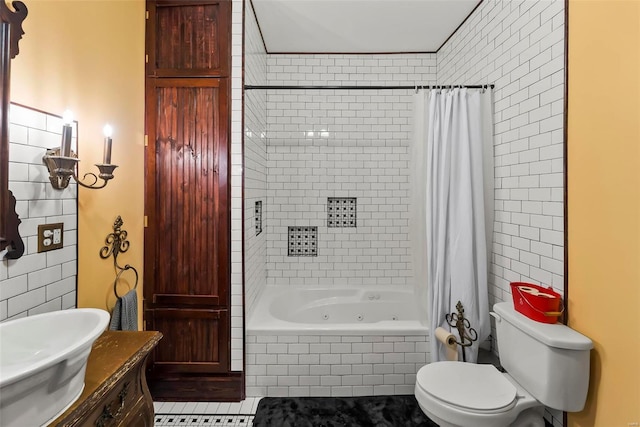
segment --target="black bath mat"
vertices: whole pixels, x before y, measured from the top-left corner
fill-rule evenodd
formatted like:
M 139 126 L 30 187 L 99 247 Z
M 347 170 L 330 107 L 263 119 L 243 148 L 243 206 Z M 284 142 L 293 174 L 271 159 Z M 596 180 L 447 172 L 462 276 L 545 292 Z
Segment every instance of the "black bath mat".
M 439 427 L 423 413 L 413 395 L 401 396 L 334 397 L 264 398 L 260 400 L 253 422 L 253 427 Z

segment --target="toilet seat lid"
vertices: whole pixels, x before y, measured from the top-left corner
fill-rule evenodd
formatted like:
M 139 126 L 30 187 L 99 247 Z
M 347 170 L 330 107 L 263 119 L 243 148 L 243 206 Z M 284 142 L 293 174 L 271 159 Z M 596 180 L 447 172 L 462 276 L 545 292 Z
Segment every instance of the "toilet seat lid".
M 423 390 L 438 399 L 455 406 L 477 411 L 494 411 L 508 406 L 515 401 L 517 389 L 513 384 L 492 365 L 482 365 L 470 363 L 445 361 L 432 363 L 421 368 L 417 374 L 417 382 Z

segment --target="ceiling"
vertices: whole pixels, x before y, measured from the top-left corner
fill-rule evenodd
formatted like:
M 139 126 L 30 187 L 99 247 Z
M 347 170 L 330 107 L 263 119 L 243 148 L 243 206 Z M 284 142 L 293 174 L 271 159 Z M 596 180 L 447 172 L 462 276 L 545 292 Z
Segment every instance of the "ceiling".
M 254 8 L 268 53 L 381 53 L 404 52 L 435 52 L 444 43 L 480 2 L 479 0 L 251 0 Z

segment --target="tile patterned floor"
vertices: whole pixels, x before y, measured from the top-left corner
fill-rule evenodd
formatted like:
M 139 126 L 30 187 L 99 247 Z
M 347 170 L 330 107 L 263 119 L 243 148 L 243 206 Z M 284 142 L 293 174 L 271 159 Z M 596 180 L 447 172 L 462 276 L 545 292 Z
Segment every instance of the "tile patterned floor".
M 254 417 L 260 398 L 248 398 L 241 402 L 154 402 L 155 416 L 154 427 L 252 427 Z M 550 414 L 545 414 L 545 423 L 547 427 L 562 427 L 562 422 L 553 418 L 553 423 L 549 422 Z
M 155 427 L 238 427 L 251 426 L 253 422 L 253 417 L 257 408 L 260 398 L 247 398 L 246 400 L 238 402 L 154 402 L 155 416 Z
M 252 427 L 254 415 L 202 415 L 162 414 L 155 414 L 154 427 Z

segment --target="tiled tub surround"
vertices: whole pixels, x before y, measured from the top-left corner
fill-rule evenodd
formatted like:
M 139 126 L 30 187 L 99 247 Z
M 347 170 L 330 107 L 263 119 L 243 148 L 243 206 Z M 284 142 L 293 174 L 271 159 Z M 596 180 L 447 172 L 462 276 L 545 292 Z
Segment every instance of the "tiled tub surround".
M 268 138 L 267 143 L 267 197 L 266 204 L 267 284 L 346 285 L 405 284 L 412 275 L 408 224 L 409 218 L 409 170 L 410 120 L 412 113 L 412 91 L 314 90 L 294 91 L 278 90 L 267 93 Z M 313 259 L 287 256 L 287 226 L 318 226 L 318 256 Z M 330 197 L 358 201 L 352 224 L 342 228 L 329 223 L 328 204 Z
M 417 370 L 429 361 L 427 327 L 419 322 L 417 310 L 411 287 L 398 285 L 391 290 L 383 286 L 320 288 L 303 286 L 268 286 L 248 321 L 247 338 L 246 396 L 357 396 L 391 394 L 412 394 Z
M 412 394 L 414 390 L 416 373 L 427 361 L 428 336 L 424 335 L 387 335 L 382 330 L 375 335 L 247 335 L 246 396 L 286 397 L 291 396 L 352 396 Z
M 289 54 L 267 55 L 267 82 L 271 85 L 360 85 L 364 86 L 381 85 L 395 85 L 436 84 L 437 62 L 436 54 L 429 53 L 423 54 Z
M 299 323 L 286 332 L 282 329 L 253 329 L 256 311 L 269 311 L 267 300 L 272 294 L 272 285 L 289 285 L 286 301 L 290 301 L 297 284 L 306 288 L 366 285 L 367 291 L 382 285 L 406 286 L 411 276 L 408 234 L 409 181 L 408 176 L 410 123 L 413 91 L 250 90 L 245 92 L 247 159 L 247 202 L 253 208 L 255 200 L 262 200 L 263 232 L 256 238 L 253 231 L 254 212 L 248 216 L 250 248 L 265 248 L 266 252 L 248 251 L 252 259 L 266 261 L 262 283 L 258 276 L 247 273 L 248 307 L 246 378 L 247 396 L 310 396 L 394 394 L 412 394 L 417 370 L 428 360 L 427 329 L 416 321 L 413 328 L 402 330 L 381 327 L 381 323 L 367 323 L 368 331 L 348 329 L 335 323 L 328 330 L 320 324 L 304 327 Z M 310 84 L 314 85 L 353 84 L 363 85 L 436 83 L 436 54 L 408 55 L 266 55 L 266 79 L 252 78 L 249 84 Z M 288 233 L 290 227 L 317 227 L 317 256 L 288 256 Z M 328 207 L 329 197 L 358 201 L 351 223 L 348 212 L 340 211 L 341 228 L 330 222 Z M 256 70 L 262 71 L 263 63 L 256 61 Z M 350 326 L 361 322 L 354 318 Z M 263 328 L 267 322 L 257 321 Z
M 244 91 L 244 142 L 242 159 L 243 163 L 244 213 L 244 264 L 244 313 L 251 313 L 255 302 L 263 290 L 263 285 L 266 281 L 266 233 L 267 165 L 266 136 L 266 91 Z M 255 16 L 250 2 L 245 2 L 244 63 L 244 84 L 266 84 L 266 53 Z M 257 233 L 255 203 L 261 201 L 261 232 Z
M 267 284 L 336 285 L 408 284 L 411 274 L 411 258 L 408 252 L 409 154 L 413 90 L 359 90 L 287 90 L 249 91 L 266 93 L 267 198 L 265 203 Z M 360 55 L 293 55 L 267 55 L 266 83 L 270 85 L 407 85 L 436 83 L 436 54 Z M 288 257 L 287 226 L 318 226 L 318 257 Z M 327 204 L 329 198 L 357 198 L 357 209 L 352 222 L 337 228 L 335 220 L 330 224 Z

